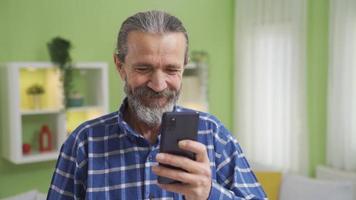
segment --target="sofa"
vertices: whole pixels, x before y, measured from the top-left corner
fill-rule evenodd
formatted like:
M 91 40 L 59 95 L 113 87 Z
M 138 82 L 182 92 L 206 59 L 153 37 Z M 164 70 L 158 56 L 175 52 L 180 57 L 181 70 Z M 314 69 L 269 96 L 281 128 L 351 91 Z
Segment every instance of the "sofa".
M 356 195 L 355 191 L 356 181 L 345 178 L 338 178 L 325 172 L 325 167 L 318 167 L 317 172 L 316 178 L 312 178 L 295 174 L 283 173 L 276 171 L 255 171 L 257 177 L 266 192 L 269 199 L 272 200 L 341 200 L 356 200 Z

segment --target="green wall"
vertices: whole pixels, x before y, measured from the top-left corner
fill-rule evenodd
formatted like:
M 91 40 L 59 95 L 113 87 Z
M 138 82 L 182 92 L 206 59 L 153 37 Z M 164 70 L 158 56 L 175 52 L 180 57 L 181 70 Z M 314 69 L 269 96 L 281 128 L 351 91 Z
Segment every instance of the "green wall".
M 218 1 L 214 0 L 179 0 L 174 1 L 160 0 L 108 0 L 104 1 L 90 0 L 56 0 L 35 0 L 31 1 L 21 0 L 0 0 L 0 62 L 19 61 L 50 61 L 45 44 L 57 35 L 70 40 L 73 44 L 72 57 L 74 61 L 104 61 L 109 63 L 110 111 L 116 110 L 120 103 L 123 96 L 122 89 L 122 84 L 117 75 L 112 62 L 112 54 L 115 44 L 115 39 L 119 26 L 124 19 L 137 11 L 152 9 L 160 9 L 165 10 L 181 18 L 190 34 L 191 50 L 203 50 L 208 52 L 210 56 L 209 75 L 209 95 L 210 111 L 226 124 L 228 128 L 232 128 L 232 89 L 233 55 L 233 0 Z M 48 162 L 20 165 L 14 165 L 3 159 L 0 159 L 0 198 L 35 188 L 43 192 L 47 191 L 55 162 Z
M 308 88 L 307 95 L 308 117 L 308 129 L 310 137 L 309 138 L 309 169 L 310 175 L 315 176 L 315 167 L 319 164 L 325 164 L 326 140 L 326 131 L 327 101 L 327 87 L 328 65 L 328 37 L 329 0 L 309 0 L 308 5 L 308 11 L 307 15 L 308 19 L 307 34 L 307 82 Z

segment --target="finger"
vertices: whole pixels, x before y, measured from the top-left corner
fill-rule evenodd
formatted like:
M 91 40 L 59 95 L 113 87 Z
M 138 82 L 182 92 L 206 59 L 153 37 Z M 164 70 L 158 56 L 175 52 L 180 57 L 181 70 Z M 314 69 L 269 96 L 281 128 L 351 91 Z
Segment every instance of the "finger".
M 209 163 L 209 159 L 207 154 L 207 150 L 204 144 L 191 140 L 180 140 L 178 144 L 180 149 L 186 150 L 192 152 L 196 154 L 196 161 L 200 162 Z
M 169 178 L 175 180 L 179 181 L 185 184 L 194 185 L 199 185 L 203 177 L 201 177 L 194 174 L 191 174 L 181 170 L 171 169 L 166 167 L 160 166 L 154 166 L 153 165 L 152 170 L 156 175 Z
M 195 174 L 199 174 L 204 169 L 200 169 L 204 166 L 201 166 L 201 163 L 198 163 L 198 162 L 182 156 L 172 155 L 174 154 L 158 153 L 156 157 L 157 162 L 162 163 L 160 164 L 165 164 L 183 169 L 187 171 Z

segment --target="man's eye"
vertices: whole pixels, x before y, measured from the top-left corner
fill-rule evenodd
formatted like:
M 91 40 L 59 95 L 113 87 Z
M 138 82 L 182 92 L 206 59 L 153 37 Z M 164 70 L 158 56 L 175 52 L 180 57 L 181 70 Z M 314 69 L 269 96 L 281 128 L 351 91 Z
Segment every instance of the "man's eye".
M 137 67 L 139 68 L 135 68 L 135 70 L 142 73 L 149 72 L 150 68 L 146 67 Z
M 169 74 L 176 74 L 180 72 L 182 70 L 176 69 L 169 69 L 167 70 Z

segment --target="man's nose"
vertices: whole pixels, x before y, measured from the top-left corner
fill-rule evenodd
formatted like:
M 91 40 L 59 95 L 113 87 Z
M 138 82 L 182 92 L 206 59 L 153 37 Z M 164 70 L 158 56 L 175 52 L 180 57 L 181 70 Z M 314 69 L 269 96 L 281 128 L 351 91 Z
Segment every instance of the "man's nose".
M 156 92 L 160 92 L 167 88 L 166 78 L 167 78 L 165 74 L 162 72 L 158 71 L 152 74 L 150 79 L 147 85 L 150 88 L 154 91 Z

